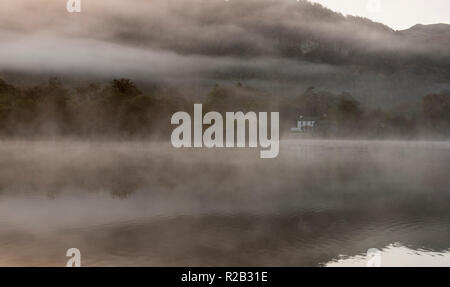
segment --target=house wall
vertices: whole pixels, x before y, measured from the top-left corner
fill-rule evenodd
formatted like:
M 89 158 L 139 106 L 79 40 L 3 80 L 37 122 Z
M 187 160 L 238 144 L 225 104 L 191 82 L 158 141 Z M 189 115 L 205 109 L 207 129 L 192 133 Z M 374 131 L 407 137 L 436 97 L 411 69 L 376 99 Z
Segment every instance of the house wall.
M 298 121 L 297 123 L 297 127 L 299 130 L 303 130 L 307 127 L 314 127 L 315 123 L 315 121 Z

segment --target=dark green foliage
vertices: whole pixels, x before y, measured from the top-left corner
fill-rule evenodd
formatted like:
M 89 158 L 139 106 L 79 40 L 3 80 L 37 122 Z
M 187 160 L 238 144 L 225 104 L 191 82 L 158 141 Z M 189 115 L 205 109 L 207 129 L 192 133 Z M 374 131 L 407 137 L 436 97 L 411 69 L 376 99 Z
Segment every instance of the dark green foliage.
M 166 95 L 162 93 L 154 94 L 143 94 L 132 81 L 125 79 L 113 80 L 110 84 L 103 87 L 95 83 L 70 90 L 64 87 L 58 79 L 52 77 L 46 84 L 20 90 L 0 79 L 0 134 L 7 135 L 38 136 L 55 135 L 106 136 L 147 136 L 169 129 L 170 121 L 165 121 L 165 127 L 161 127 L 162 118 L 167 119 L 174 111 L 188 108 L 183 100 L 175 94 Z
M 338 111 L 338 120 L 347 124 L 352 123 L 358 122 L 361 118 L 362 114 L 362 111 L 360 107 L 360 103 L 356 100 L 349 94 L 348 93 L 344 93 L 340 95 L 339 102 L 337 107 Z
M 5 80 L 0 79 L 0 128 L 4 129 L 8 128 L 5 125 L 13 110 L 13 106 L 16 96 L 17 98 L 18 92 L 14 86 L 10 85 L 4 81 Z
M 446 126 L 450 125 L 450 96 L 446 95 L 436 94 L 429 94 L 423 98 L 423 111 L 426 118 L 431 124 L 440 126 L 442 125 Z
M 414 106 L 404 105 L 391 109 L 365 110 L 355 98 L 348 93 L 336 94 L 318 90 L 312 87 L 296 97 L 282 96 L 275 96 L 239 83 L 233 86 L 214 86 L 207 94 L 203 101 L 191 100 L 180 95 L 176 89 L 160 85 L 156 85 L 144 93 L 129 79 L 117 79 L 104 86 L 95 83 L 69 90 L 56 78 L 51 78 L 46 84 L 20 89 L 0 79 L 0 134 L 4 136 L 67 136 L 110 137 L 141 137 L 154 136 L 169 138 L 171 129 L 170 118 L 176 111 L 185 111 L 192 113 L 193 103 L 203 103 L 204 114 L 208 111 L 217 111 L 223 113 L 231 111 L 256 111 L 280 111 L 280 126 L 282 134 L 294 127 L 297 119 L 300 115 L 320 119 L 318 135 L 326 136 L 383 137 L 394 136 L 411 137 L 424 130 L 429 134 L 435 133 L 441 136 L 448 136 L 450 128 L 450 97 L 446 95 L 431 94 L 423 98 L 422 113 L 413 112 Z

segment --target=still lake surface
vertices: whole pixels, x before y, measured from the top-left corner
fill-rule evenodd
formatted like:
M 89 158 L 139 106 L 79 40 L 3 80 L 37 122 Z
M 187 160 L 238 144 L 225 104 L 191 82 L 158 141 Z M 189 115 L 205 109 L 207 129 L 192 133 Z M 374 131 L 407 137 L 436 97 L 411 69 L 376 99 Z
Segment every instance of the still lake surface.
M 368 259 L 365 252 L 372 247 L 380 250 L 382 266 L 450 266 L 450 142 L 357 141 L 286 140 L 281 142 L 280 155 L 273 160 L 259 159 L 259 149 L 174 149 L 166 142 L 0 141 L 0 266 L 65 266 L 67 248 L 81 249 L 82 266 L 365 266 Z

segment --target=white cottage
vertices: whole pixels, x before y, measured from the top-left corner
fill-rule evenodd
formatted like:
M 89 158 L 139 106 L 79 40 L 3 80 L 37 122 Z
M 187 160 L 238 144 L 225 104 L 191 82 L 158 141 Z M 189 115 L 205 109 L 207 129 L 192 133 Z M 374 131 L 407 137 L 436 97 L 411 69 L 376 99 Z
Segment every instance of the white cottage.
M 314 128 L 317 123 L 319 119 L 320 118 L 312 117 L 307 117 L 299 116 L 296 127 L 292 128 L 291 129 L 292 132 L 305 132 L 314 129 Z

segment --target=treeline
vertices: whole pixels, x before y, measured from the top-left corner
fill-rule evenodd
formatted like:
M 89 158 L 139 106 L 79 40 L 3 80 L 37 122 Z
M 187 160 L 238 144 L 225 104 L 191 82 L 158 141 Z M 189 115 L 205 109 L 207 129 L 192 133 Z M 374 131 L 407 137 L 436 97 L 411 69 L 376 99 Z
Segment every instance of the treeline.
M 196 100 L 183 96 L 184 91 L 162 86 L 156 86 L 144 92 L 128 79 L 116 79 L 106 85 L 92 84 L 76 88 L 67 88 L 56 78 L 51 78 L 47 83 L 27 88 L 20 88 L 0 79 L 0 133 L 2 137 L 67 136 L 94 137 L 158 137 L 169 138 L 171 129 L 170 120 L 172 114 L 180 110 L 192 113 L 194 102 L 203 104 L 205 112 L 212 110 L 224 113 L 231 111 L 280 111 L 281 135 L 287 135 L 300 115 L 319 119 L 320 125 L 310 133 L 315 136 L 330 137 L 363 137 L 376 138 L 399 137 L 410 138 L 424 136 L 446 138 L 450 136 L 450 95 L 430 94 L 424 97 L 420 106 L 406 105 L 383 109 L 366 109 L 349 93 L 336 94 L 317 90 L 311 87 L 299 95 L 291 97 L 278 97 L 257 89 L 245 86 L 240 83 L 233 86 L 214 86 L 208 93 Z
M 4 136 L 43 136 L 47 135 L 102 136 L 146 136 L 163 133 L 162 128 L 169 126 L 163 124 L 174 112 L 188 108 L 188 103 L 182 96 L 155 88 L 147 94 L 138 89 L 133 82 L 127 79 L 118 79 L 105 86 L 93 84 L 73 89 L 67 89 L 57 78 L 51 78 L 48 83 L 24 89 L 18 88 L 0 79 L 0 133 Z
M 339 94 L 318 90 L 312 86 L 298 96 L 290 97 L 277 97 L 242 85 L 238 83 L 236 87 L 222 87 L 216 86 L 208 95 L 206 102 L 206 109 L 224 112 L 241 110 L 246 111 L 280 111 L 281 131 L 283 135 L 289 134 L 290 129 L 296 126 L 297 119 L 301 116 L 318 120 L 316 127 L 308 132 L 307 135 L 321 137 L 342 137 L 383 139 L 388 138 L 450 138 L 450 96 L 441 94 L 431 94 L 424 96 L 420 103 L 407 103 L 393 107 L 377 108 L 371 108 L 365 107 L 349 93 L 344 92 Z

